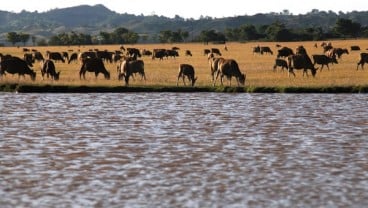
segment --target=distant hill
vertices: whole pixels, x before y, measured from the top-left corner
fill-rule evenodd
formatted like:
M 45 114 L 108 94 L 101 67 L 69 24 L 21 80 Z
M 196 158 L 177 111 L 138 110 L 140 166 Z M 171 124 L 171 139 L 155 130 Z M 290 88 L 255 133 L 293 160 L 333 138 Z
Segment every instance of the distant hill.
M 59 9 L 55 9 L 45 12 L 40 13 L 23 11 L 19 13 L 0 11 L 0 43 L 5 41 L 7 32 L 22 32 L 36 36 L 38 38 L 47 38 L 60 33 L 73 31 L 75 32 L 96 35 L 101 31 L 105 31 L 109 32 L 118 27 L 123 27 L 140 34 L 146 34 L 151 37 L 157 35 L 160 31 L 165 30 L 175 31 L 179 29 L 190 32 L 193 34 L 198 34 L 203 30 L 210 30 L 223 31 L 227 28 L 238 27 L 245 24 L 262 25 L 269 25 L 276 21 L 280 21 L 290 27 L 296 28 L 315 27 L 320 27 L 326 29 L 332 28 L 338 18 L 348 18 L 360 23 L 363 26 L 367 26 L 368 11 L 360 12 L 340 13 L 338 14 L 331 11 L 328 12 L 315 10 L 303 15 L 294 15 L 282 13 L 272 13 L 240 16 L 223 18 L 217 18 L 205 17 L 197 20 L 191 19 L 185 19 L 178 16 L 171 18 L 154 15 L 149 16 L 126 14 L 128 13 L 120 14 L 110 10 L 101 4 L 94 6 L 82 5 L 74 7 Z

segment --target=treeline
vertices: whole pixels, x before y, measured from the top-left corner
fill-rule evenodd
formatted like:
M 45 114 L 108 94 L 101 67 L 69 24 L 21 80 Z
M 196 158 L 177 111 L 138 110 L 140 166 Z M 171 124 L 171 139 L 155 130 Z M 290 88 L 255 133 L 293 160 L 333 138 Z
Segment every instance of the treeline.
M 262 25 L 258 26 L 250 24 L 244 24 L 239 27 L 227 28 L 223 31 L 209 30 L 202 30 L 199 35 L 190 37 L 190 32 L 179 29 L 175 31 L 167 30 L 160 31 L 155 42 L 166 43 L 195 42 L 205 42 L 203 43 L 214 42 L 239 41 L 239 42 L 260 40 L 261 41 L 300 41 L 323 40 L 335 38 L 368 38 L 368 27 L 363 27 L 360 23 L 350 20 L 352 19 L 339 18 L 331 29 L 325 30 L 321 27 L 292 28 L 288 27 L 280 21 L 276 21 L 269 25 Z M 34 36 L 23 33 L 9 32 L 7 36 L 7 41 L 14 45 L 19 42 L 25 44 L 32 36 L 32 43 L 39 45 L 80 45 L 103 44 L 132 44 L 147 40 L 148 36 L 144 35 L 140 35 L 123 27 L 118 27 L 112 32 L 106 32 L 102 31 L 97 35 L 93 35 L 73 32 L 67 33 L 63 33 L 50 37 L 48 41 L 43 39 L 36 41 Z

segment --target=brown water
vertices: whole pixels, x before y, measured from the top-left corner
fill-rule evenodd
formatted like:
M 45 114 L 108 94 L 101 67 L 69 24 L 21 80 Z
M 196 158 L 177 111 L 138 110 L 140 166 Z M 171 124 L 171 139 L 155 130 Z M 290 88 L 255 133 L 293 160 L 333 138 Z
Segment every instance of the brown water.
M 0 207 L 214 207 L 365 207 L 368 203 L 368 96 L 357 94 L 241 94 L 195 93 L 77 94 L 19 94 L 1 93 L 0 101 Z

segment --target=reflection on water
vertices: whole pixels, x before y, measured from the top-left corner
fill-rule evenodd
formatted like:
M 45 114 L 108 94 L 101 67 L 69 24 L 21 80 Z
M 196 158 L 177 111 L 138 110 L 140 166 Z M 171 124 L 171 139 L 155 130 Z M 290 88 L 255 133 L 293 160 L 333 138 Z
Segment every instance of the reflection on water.
M 17 94 L 1 93 L 0 98 L 0 203 L 1 207 L 245 207 L 362 207 L 368 204 L 368 125 L 367 96 L 356 94 L 248 94 L 180 93 L 92 94 Z

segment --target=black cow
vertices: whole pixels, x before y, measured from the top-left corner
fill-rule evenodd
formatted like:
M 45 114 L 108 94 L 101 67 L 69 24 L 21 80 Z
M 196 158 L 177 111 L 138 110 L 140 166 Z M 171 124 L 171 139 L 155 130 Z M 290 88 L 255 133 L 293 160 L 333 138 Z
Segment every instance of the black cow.
M 294 53 L 292 49 L 287 47 L 282 47 L 282 48 L 278 50 L 277 58 L 286 57 L 291 56 L 289 55 L 294 55 Z
M 313 65 L 317 64 L 322 65 L 320 70 L 322 71 L 322 70 L 324 66 L 325 64 L 329 70 L 329 65 L 327 64 L 332 63 L 332 64 L 334 63 L 338 64 L 337 60 L 335 55 L 334 55 L 331 57 L 329 57 L 325 55 L 314 54 L 313 56 L 312 54 L 313 61 Z
M 267 46 L 263 46 L 261 47 L 260 48 L 260 52 L 261 54 L 265 53 L 269 53 L 269 54 L 273 55 L 273 53 L 271 49 L 269 49 L 271 48 Z
M 295 77 L 294 69 L 303 69 L 303 77 L 305 73 L 308 77 L 308 73 L 307 70 L 310 69 L 313 77 L 315 76 L 318 68 L 315 68 L 308 55 L 304 54 L 298 54 L 294 55 L 290 55 L 288 58 L 288 63 L 289 71 L 288 75 L 289 77 L 291 72 L 294 76 Z
M 44 58 L 41 52 L 37 51 L 35 51 L 33 55 L 34 55 L 34 60 L 41 61 L 45 60 L 44 59 Z
M 286 60 L 277 58 L 275 60 L 275 65 L 273 67 L 273 71 L 276 71 L 276 69 L 278 66 L 282 68 L 280 69 L 284 70 L 285 67 L 288 71 L 288 65 Z
M 348 49 L 344 48 L 345 49 L 339 48 L 334 48 L 334 54 L 336 54 L 338 59 L 340 59 L 343 53 L 344 54 L 349 54 Z
M 47 59 L 50 59 L 56 61 L 54 62 L 61 61 L 62 63 L 66 63 L 65 62 L 64 58 L 62 54 L 58 52 L 53 52 L 47 51 L 46 54 Z
M 146 80 L 144 69 L 144 62 L 141 60 L 125 60 L 121 62 L 117 69 L 118 69 L 118 79 L 121 80 L 124 76 L 126 85 L 129 85 L 129 79 L 131 75 L 132 77 L 135 73 L 139 73 L 141 75 L 142 79 Z
M 78 60 L 78 54 L 76 53 L 72 53 L 70 56 L 69 61 L 68 59 L 68 64 L 69 64 L 73 61 L 77 62 Z
M 365 63 L 368 63 L 368 53 L 361 53 L 360 56 L 360 60 L 357 64 L 357 71 L 360 64 L 361 65 L 361 69 L 365 69 L 363 68 Z
M 186 76 L 191 83 L 191 86 L 195 86 L 194 85 L 197 79 L 197 77 L 195 77 L 195 71 L 193 66 L 189 64 L 180 64 L 179 67 L 179 72 L 177 82 L 177 87 L 179 84 L 179 79 L 182 78 L 184 85 L 186 85 L 185 80 L 185 78 Z
M 359 46 L 353 45 L 355 46 L 351 46 L 351 51 L 360 51 L 361 50 Z
M 163 57 L 167 56 L 166 55 L 166 49 L 155 49 L 153 50 L 152 59 L 159 58 L 159 60 L 163 60 Z
M 166 56 L 166 57 L 170 57 L 169 56 L 174 58 L 174 60 L 176 56 L 177 58 L 179 55 L 179 53 L 175 50 L 174 50 L 168 49 L 170 50 L 165 50 Z
M 0 76 L 4 75 L 6 72 L 12 74 L 17 74 L 20 76 L 26 77 L 25 76 L 26 74 L 30 76 L 31 80 L 34 81 L 36 77 L 36 72 L 35 72 L 30 68 L 26 62 L 20 58 L 16 57 L 11 57 L 1 61 L 0 66 Z
M 134 57 L 136 60 L 137 58 L 142 56 L 139 49 L 135 48 L 127 48 L 127 56 Z
M 84 80 L 85 78 L 85 73 L 88 72 L 94 72 L 95 74 L 96 79 L 99 73 L 105 74 L 104 75 L 105 79 L 110 79 L 110 74 L 106 69 L 102 60 L 103 59 L 97 58 L 84 58 L 86 59 L 82 59 L 82 65 L 79 73 L 80 75 L 80 80 L 83 75 Z
M 220 56 L 222 56 L 222 55 L 219 49 L 217 48 L 211 48 L 211 53 L 216 54 Z
M 211 50 L 209 49 L 204 49 L 204 55 L 209 55 L 207 54 L 211 53 Z
M 215 83 L 219 75 L 220 75 L 221 86 L 222 84 L 223 86 L 223 78 L 225 75 L 227 79 L 230 80 L 230 87 L 231 85 L 231 79 L 233 76 L 236 77 L 237 83 L 239 87 L 240 84 L 244 86 L 245 82 L 246 75 L 240 71 L 238 64 L 235 60 L 231 59 L 225 59 L 220 61 L 219 60 L 218 66 L 219 68 L 217 72 L 216 77 L 213 83 L 214 87 L 215 85 Z
M 45 73 L 48 79 L 50 75 L 53 80 L 59 80 L 60 71 L 56 73 L 55 66 L 54 62 L 51 60 L 45 60 L 42 65 L 41 72 L 43 80 L 44 78 Z

